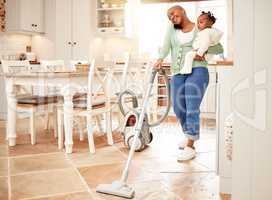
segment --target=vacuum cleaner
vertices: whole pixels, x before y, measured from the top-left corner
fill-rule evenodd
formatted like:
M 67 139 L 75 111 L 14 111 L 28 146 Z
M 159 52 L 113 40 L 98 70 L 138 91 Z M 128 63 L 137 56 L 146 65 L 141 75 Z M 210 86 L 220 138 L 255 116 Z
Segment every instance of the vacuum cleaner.
M 163 121 L 167 116 L 170 109 L 170 90 L 168 77 L 164 69 L 153 69 L 150 75 L 149 84 L 143 99 L 143 104 L 141 108 L 138 108 L 137 96 L 133 91 L 127 90 L 119 94 L 119 104 L 121 112 L 125 115 L 125 123 L 123 131 L 124 131 L 125 143 L 130 149 L 127 161 L 120 180 L 117 180 L 110 184 L 101 184 L 97 186 L 96 190 L 97 192 L 122 197 L 130 199 L 134 197 L 135 193 L 133 188 L 127 184 L 129 169 L 135 150 L 140 151 L 144 149 L 146 145 L 150 143 L 153 137 L 150 131 L 150 127 L 156 126 L 163 122 Z M 168 98 L 166 112 L 155 122 L 151 124 L 148 121 L 147 108 L 151 94 L 153 86 L 154 81 L 157 73 L 161 75 L 164 79 Z M 133 109 L 126 113 L 122 104 L 122 99 L 125 94 L 131 95 L 132 97 Z M 133 129 L 126 133 L 128 127 L 133 126 Z

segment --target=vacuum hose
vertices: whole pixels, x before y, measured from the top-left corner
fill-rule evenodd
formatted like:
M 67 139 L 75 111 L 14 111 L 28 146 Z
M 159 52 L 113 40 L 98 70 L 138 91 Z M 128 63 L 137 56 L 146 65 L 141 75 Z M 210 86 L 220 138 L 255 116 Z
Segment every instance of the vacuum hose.
M 170 109 L 171 104 L 170 103 L 170 84 L 165 70 L 163 69 L 153 69 L 150 77 L 149 84 L 153 84 L 157 73 L 161 75 L 162 75 L 163 78 L 165 83 L 167 94 L 167 105 L 166 110 L 163 114 L 157 121 L 147 125 L 150 127 L 153 127 L 158 125 L 164 121 L 168 114 Z M 121 112 L 125 117 L 126 113 L 125 110 L 123 106 L 122 100 L 124 95 L 128 95 L 132 96 L 133 110 L 138 107 L 138 102 L 137 95 L 132 91 L 128 89 L 119 94 L 118 99 L 118 104 Z
M 137 108 L 138 107 L 138 103 L 137 96 L 134 92 L 128 89 L 124 91 L 119 94 L 118 99 L 118 103 L 120 110 L 124 117 L 126 114 L 125 109 L 124 109 L 122 101 L 124 95 L 128 95 L 132 96 L 132 100 L 133 108 Z

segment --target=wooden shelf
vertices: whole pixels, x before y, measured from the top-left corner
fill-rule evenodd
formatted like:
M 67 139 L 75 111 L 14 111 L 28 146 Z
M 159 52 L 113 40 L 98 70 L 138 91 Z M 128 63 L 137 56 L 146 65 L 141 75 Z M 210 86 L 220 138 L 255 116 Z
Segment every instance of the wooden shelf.
M 112 7 L 110 8 L 97 8 L 97 11 L 105 11 L 118 10 L 124 10 L 124 7 Z

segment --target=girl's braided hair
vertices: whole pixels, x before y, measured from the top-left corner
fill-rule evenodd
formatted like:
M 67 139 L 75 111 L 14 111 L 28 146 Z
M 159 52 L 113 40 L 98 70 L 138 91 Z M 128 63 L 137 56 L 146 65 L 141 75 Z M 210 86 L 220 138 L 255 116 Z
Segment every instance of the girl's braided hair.
M 209 20 L 212 22 L 213 25 L 216 21 L 217 20 L 211 12 L 209 10 L 208 12 L 202 11 L 201 15 L 207 15 Z

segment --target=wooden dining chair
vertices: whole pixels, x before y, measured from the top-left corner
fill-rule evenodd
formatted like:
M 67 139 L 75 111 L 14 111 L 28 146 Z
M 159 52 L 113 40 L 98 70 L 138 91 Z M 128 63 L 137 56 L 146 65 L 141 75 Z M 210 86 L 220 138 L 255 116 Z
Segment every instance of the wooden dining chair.
M 47 114 L 47 106 L 52 104 L 52 105 L 57 103 L 59 99 L 57 97 L 53 96 L 42 96 L 30 94 L 24 94 L 22 95 L 18 93 L 16 95 L 16 102 L 17 100 L 16 108 L 14 108 L 18 114 L 23 113 L 27 113 L 30 119 L 29 121 L 29 125 L 31 138 L 31 143 L 32 145 L 36 144 L 36 123 L 35 118 L 38 116 Z M 3 72 L 7 74 L 22 73 L 29 73 L 30 65 L 29 66 L 29 61 L 10 61 L 2 60 L 2 66 Z M 55 131 L 57 127 L 54 123 L 55 127 L 54 129 Z M 11 120 L 17 120 L 15 119 L 8 119 Z
M 86 125 L 89 145 L 89 150 L 91 153 L 95 153 L 95 146 L 93 137 L 94 133 L 93 121 L 95 117 L 104 115 L 107 139 L 109 145 L 113 144 L 112 132 L 111 121 L 111 107 L 109 93 L 112 76 L 112 70 L 106 71 L 99 71 L 95 64 L 95 60 L 92 60 L 90 66 L 88 78 L 87 97 L 85 98 L 74 99 L 73 102 L 74 104 L 73 115 L 79 117 L 85 118 L 87 123 Z M 63 108 L 59 106 L 58 113 L 58 139 L 59 149 L 63 148 L 63 141 L 64 137 L 63 130 Z

